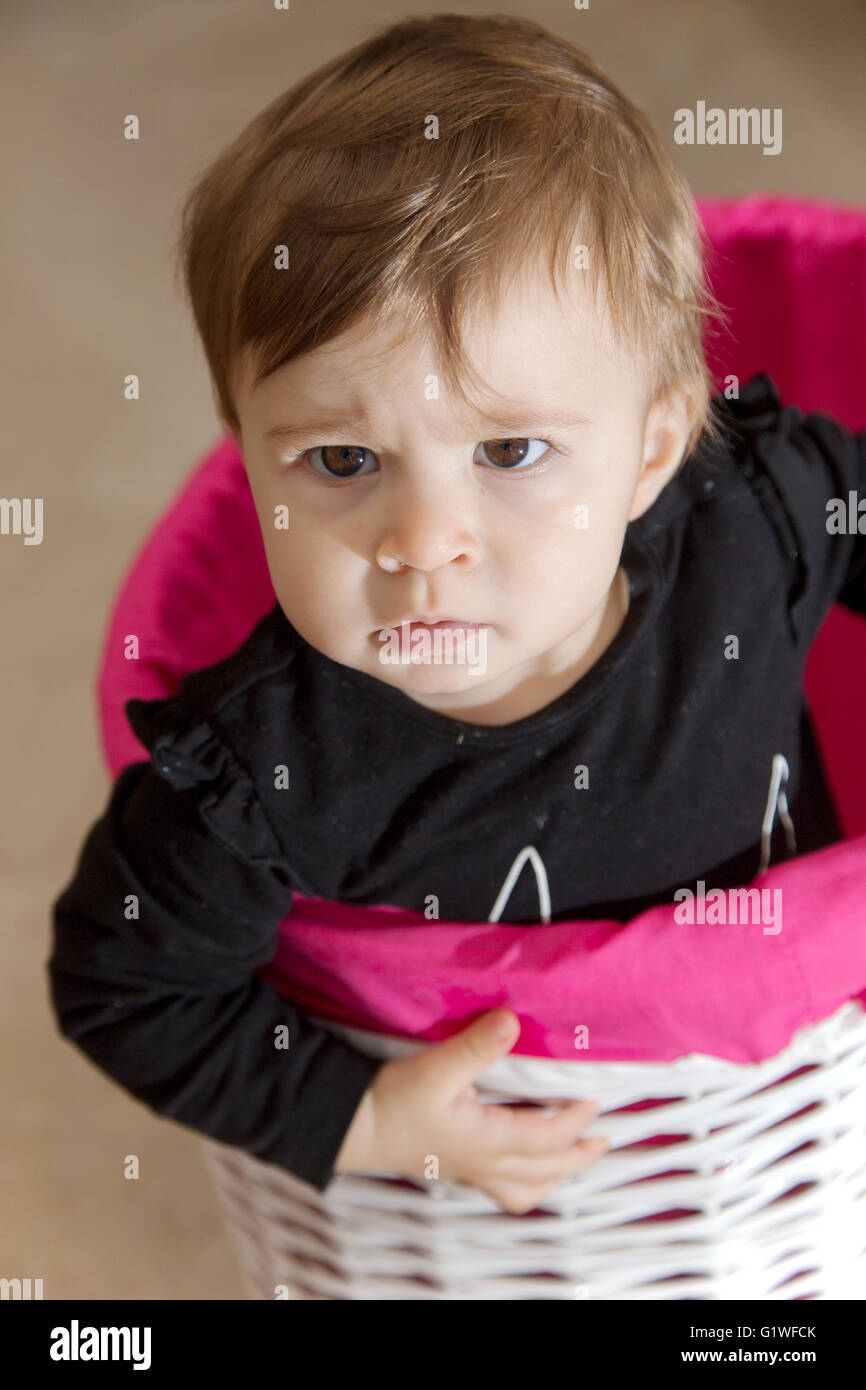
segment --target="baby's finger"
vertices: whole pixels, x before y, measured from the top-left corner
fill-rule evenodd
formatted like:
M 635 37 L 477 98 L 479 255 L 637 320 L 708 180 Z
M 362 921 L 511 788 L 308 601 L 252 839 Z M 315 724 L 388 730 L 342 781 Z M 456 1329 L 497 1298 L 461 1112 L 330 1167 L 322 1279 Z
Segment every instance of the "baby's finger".
M 479 1185 L 504 1211 L 514 1214 L 524 1214 L 537 1208 L 544 1208 L 561 1185 L 572 1174 L 567 1173 L 548 1181 L 543 1181 L 515 1179 L 507 1176 L 497 1176 Z M 599 1144 L 597 1140 L 581 1141 L 586 1147 Z M 588 1162 L 582 1166 L 589 1166 Z
M 566 1150 L 555 1154 L 532 1156 L 517 1154 L 501 1157 L 496 1160 L 493 1170 L 495 1180 L 533 1184 L 560 1181 L 583 1171 L 597 1161 L 610 1147 L 609 1141 L 605 1136 L 579 1140 Z
M 596 1118 L 599 1112 L 598 1104 L 593 1101 L 578 1101 L 564 1107 L 556 1114 L 545 1114 L 537 1107 L 518 1109 L 506 1106 L 492 1106 L 487 1109 L 495 1113 L 485 1117 L 485 1126 L 489 1123 L 489 1134 L 493 1151 L 502 1155 L 540 1156 L 561 1153 L 570 1148 Z

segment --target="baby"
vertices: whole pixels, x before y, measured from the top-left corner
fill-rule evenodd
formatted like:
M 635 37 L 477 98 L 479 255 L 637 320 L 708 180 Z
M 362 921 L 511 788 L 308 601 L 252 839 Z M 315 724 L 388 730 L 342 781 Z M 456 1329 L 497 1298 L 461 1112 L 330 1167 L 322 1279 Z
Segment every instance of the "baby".
M 222 420 L 235 435 L 250 481 L 277 603 L 232 656 L 186 678 L 174 698 L 126 703 L 131 726 L 153 757 L 124 768 L 55 908 L 51 992 L 62 1033 L 153 1110 L 284 1167 L 323 1191 L 338 1171 L 378 1170 L 423 1179 L 425 1155 L 437 1154 L 440 1174 L 485 1190 L 506 1212 L 525 1212 L 603 1153 L 607 1141 L 585 1136 L 596 1108 L 583 1100 L 546 1112 L 480 1103 L 471 1083 L 516 1043 L 519 1022 L 508 1009 L 489 1012 L 453 1037 L 405 1060 L 377 1062 L 299 1014 L 254 973 L 269 962 L 294 893 L 361 905 L 390 904 L 420 911 L 433 899 L 447 920 L 484 921 L 522 846 L 535 847 L 548 905 L 523 872 L 497 917 L 506 922 L 630 917 L 702 879 L 708 889 L 749 883 L 775 853 L 808 852 L 841 838 L 801 689 L 803 662 L 835 601 L 866 614 L 866 541 L 827 529 L 827 501 L 866 484 L 864 437 L 781 404 L 770 379 L 756 376 L 729 400 L 715 396 L 701 346 L 703 320 L 721 310 L 706 289 L 692 199 L 647 121 L 583 52 L 528 19 L 445 15 L 400 23 L 329 63 L 268 106 L 200 179 L 185 209 L 181 257 Z M 272 1045 L 279 1024 L 290 1026 L 290 1050 Z M 779 807 L 787 836 L 765 828 Z

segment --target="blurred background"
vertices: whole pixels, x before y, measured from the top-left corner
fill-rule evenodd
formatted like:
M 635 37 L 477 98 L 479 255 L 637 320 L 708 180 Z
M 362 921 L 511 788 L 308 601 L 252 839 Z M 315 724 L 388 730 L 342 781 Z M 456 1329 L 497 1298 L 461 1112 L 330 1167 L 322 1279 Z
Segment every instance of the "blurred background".
M 103 809 L 110 789 L 96 722 L 94 683 L 111 598 L 144 536 L 193 465 L 220 437 L 204 362 L 172 270 L 179 201 L 195 176 L 267 102 L 320 63 L 400 17 L 438 12 L 526 14 L 588 49 L 655 125 L 696 193 L 733 196 L 759 191 L 791 192 L 851 205 L 866 203 L 863 85 L 866 21 L 863 0 L 594 0 L 582 11 L 569 0 L 535 0 L 523 5 L 376 3 L 371 0 L 292 0 L 289 11 L 274 10 L 273 0 L 6 0 L 0 6 L 0 109 L 5 137 L 2 150 L 2 400 L 7 429 L 0 488 L 5 497 L 44 498 L 43 544 L 25 546 L 21 536 L 0 535 L 2 718 L 0 1057 L 0 1102 L 5 1121 L 0 1149 L 0 1277 L 43 1278 L 46 1299 L 237 1299 L 245 1296 L 194 1134 L 149 1113 L 59 1037 L 48 1002 L 49 906 L 70 877 L 86 832 Z M 766 157 L 759 146 L 675 146 L 672 112 L 700 100 L 710 105 L 783 108 L 783 150 Z M 140 374 L 141 400 L 124 402 L 122 379 L 130 370 Z M 122 119 L 133 112 L 141 121 L 139 142 L 122 139 Z M 141 1179 L 123 1180 L 123 1156 L 139 1155 Z

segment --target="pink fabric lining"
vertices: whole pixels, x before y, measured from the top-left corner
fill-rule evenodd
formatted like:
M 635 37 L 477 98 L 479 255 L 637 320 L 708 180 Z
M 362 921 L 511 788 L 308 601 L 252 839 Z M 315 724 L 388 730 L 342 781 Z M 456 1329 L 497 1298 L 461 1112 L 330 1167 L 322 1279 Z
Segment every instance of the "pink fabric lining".
M 514 1052 L 576 1060 L 665 1060 L 696 1051 L 740 1061 L 760 1060 L 779 1051 L 803 1024 L 825 1017 L 850 996 L 866 997 L 866 754 L 862 712 L 866 705 L 866 622 L 838 607 L 830 615 L 810 655 L 805 682 L 829 775 L 848 839 L 840 845 L 772 868 L 753 886 L 784 891 L 782 932 L 765 935 L 761 925 L 677 925 L 673 905 L 655 908 L 624 924 L 601 921 L 519 926 L 434 921 L 388 906 L 368 910 L 300 898 L 283 924 L 276 958 L 261 974 L 304 1011 L 382 1033 L 431 1040 L 447 1036 L 485 1009 L 507 1004 L 519 1014 L 523 1030 Z M 712 249 L 710 268 L 716 293 L 731 309 L 733 336 L 707 341 L 718 386 L 730 372 L 743 381 L 761 369 L 774 376 L 784 400 L 833 413 L 854 429 L 866 426 L 866 212 L 794 198 L 755 196 L 740 201 L 701 199 L 700 210 Z M 228 435 L 198 465 L 146 536 L 120 589 L 108 625 L 97 689 L 104 751 L 111 774 L 147 755 L 127 724 L 122 704 L 133 695 L 148 698 L 174 693 L 184 672 L 211 664 L 232 652 L 275 601 L 243 462 Z M 140 660 L 124 660 L 124 637 L 131 632 L 140 637 Z M 589 1027 L 590 1051 L 575 1051 L 574 1028 Z
M 765 889 L 782 888 L 782 930 L 767 936 L 761 924 L 725 925 L 680 925 L 668 906 L 651 909 L 625 924 L 600 921 L 511 926 L 432 921 L 398 908 L 367 910 L 310 899 L 282 938 L 280 951 L 262 976 L 302 1010 L 360 1028 L 431 1041 L 447 1038 L 483 1010 L 506 1005 L 519 1015 L 522 1032 L 513 1052 L 563 1059 L 663 1061 L 698 1050 L 743 1063 L 775 1055 L 803 1023 L 824 1018 L 866 983 L 866 842 L 862 837 L 770 869 L 756 884 Z M 577 1052 L 576 1026 L 588 1027 L 589 1051 Z

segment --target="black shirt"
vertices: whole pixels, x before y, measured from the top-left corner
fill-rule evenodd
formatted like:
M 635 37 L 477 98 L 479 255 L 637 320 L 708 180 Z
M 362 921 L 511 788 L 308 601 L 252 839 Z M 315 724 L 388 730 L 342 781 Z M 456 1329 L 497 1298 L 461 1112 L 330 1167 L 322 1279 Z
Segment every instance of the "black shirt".
M 231 657 L 185 677 L 175 697 L 126 703 L 129 723 L 153 756 L 124 768 L 82 850 L 72 879 L 54 905 L 54 950 L 48 968 L 58 1025 L 94 1062 L 155 1111 L 282 1166 L 324 1190 L 362 1094 L 381 1065 L 299 1014 L 253 973 L 271 960 L 293 892 L 363 905 L 387 903 L 423 912 L 434 897 L 443 920 L 486 921 L 518 851 L 533 844 L 547 871 L 553 920 L 630 917 L 704 878 L 708 889 L 748 883 L 756 874 L 774 755 L 782 753 L 790 769 L 788 800 L 800 854 L 842 838 L 801 689 L 803 661 L 835 600 L 866 615 L 866 539 L 856 532 L 830 533 L 827 501 L 866 491 L 866 433 L 853 435 L 829 417 L 781 406 L 773 382 L 764 375 L 751 379 L 735 402 L 716 397 L 712 406 L 730 436 L 724 446 L 703 443 L 642 517 L 627 526 L 621 560 L 631 583 L 630 609 L 613 642 L 583 678 L 545 708 L 505 726 L 481 728 L 428 710 L 386 683 L 328 659 L 302 640 L 276 604 Z M 524 869 L 500 918 L 504 923 L 540 920 L 535 877 Z M 772 863 L 788 853 L 779 825 L 772 838 Z M 290 1026 L 290 1049 L 273 1046 L 278 1024 Z

